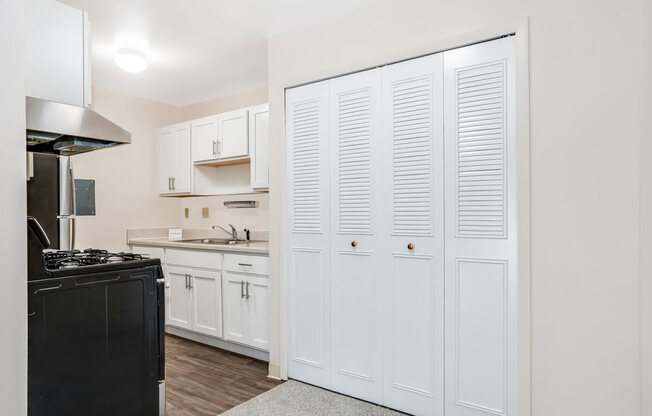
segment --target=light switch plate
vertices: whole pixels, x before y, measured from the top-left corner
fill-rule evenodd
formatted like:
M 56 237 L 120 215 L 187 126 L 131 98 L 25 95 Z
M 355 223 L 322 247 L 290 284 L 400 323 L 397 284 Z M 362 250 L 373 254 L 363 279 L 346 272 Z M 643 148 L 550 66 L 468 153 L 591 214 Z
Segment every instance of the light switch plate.
M 204 219 L 208 219 L 209 217 L 209 208 L 205 207 L 206 208 L 202 208 L 202 218 Z

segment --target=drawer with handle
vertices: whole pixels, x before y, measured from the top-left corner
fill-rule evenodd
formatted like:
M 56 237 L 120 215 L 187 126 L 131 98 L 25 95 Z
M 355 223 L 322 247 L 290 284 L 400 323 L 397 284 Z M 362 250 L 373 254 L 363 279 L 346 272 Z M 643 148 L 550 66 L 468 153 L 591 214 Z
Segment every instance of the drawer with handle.
M 166 263 L 169 265 L 185 266 L 198 268 L 218 270 L 222 267 L 222 254 L 214 251 L 193 250 L 173 249 L 166 249 Z
M 159 247 L 137 246 L 133 245 L 131 250 L 133 253 L 140 254 L 148 258 L 159 258 L 162 264 L 165 263 L 164 254 L 164 249 Z
M 264 275 L 269 275 L 269 259 L 265 256 L 259 256 L 235 254 L 224 254 L 224 269 L 228 271 Z

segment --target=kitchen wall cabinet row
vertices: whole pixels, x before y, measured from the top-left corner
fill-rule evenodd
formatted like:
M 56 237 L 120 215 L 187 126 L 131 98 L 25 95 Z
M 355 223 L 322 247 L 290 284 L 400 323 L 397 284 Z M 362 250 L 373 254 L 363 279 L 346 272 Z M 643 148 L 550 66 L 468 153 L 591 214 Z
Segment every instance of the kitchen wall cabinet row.
M 177 249 L 167 249 L 135 246 L 131 249 L 137 253 L 159 258 L 164 264 L 166 295 L 166 325 L 237 343 L 262 350 L 268 351 L 268 327 L 267 323 L 268 287 L 267 269 L 268 257 L 259 255 L 223 253 L 212 251 Z
M 288 373 L 290 377 L 416 415 L 516 415 L 516 203 L 514 37 L 508 37 L 290 89 L 286 92 L 286 131 L 288 208 L 289 342 Z
M 268 104 L 257 106 L 206 117 L 159 128 L 157 132 L 158 150 L 158 190 L 161 195 L 203 195 L 237 193 L 267 189 L 269 176 L 268 159 L 269 140 L 268 113 Z

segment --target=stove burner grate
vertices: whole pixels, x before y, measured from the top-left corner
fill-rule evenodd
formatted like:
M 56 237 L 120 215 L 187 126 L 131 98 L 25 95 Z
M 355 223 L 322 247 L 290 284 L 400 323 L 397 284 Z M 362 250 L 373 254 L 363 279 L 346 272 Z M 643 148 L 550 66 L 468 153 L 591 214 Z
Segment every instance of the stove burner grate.
M 82 251 L 78 250 L 44 252 L 42 259 L 43 265 L 46 270 L 56 270 L 60 269 L 111 263 L 116 263 L 128 261 L 134 261 L 143 259 L 142 255 L 138 254 L 121 252 L 117 253 L 111 253 L 106 250 L 92 249 L 87 249 Z

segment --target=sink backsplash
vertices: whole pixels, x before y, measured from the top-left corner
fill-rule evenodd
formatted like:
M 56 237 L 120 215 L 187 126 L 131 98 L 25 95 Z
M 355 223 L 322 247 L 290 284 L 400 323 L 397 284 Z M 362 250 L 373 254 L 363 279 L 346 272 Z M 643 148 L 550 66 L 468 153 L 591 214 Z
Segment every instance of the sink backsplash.
M 184 198 L 180 199 L 180 224 L 182 228 L 197 229 L 207 229 L 214 225 L 219 225 L 229 230 L 228 224 L 233 224 L 238 230 L 239 236 L 244 227 L 253 230 L 269 230 L 269 193 L 256 193 L 255 194 L 229 195 Z M 258 208 L 228 208 L 224 206 L 224 201 L 237 201 L 239 200 L 258 201 Z M 208 218 L 203 218 L 205 209 L 208 209 Z M 225 233 L 218 231 L 218 237 L 224 237 Z M 188 214 L 186 219 L 186 209 Z

